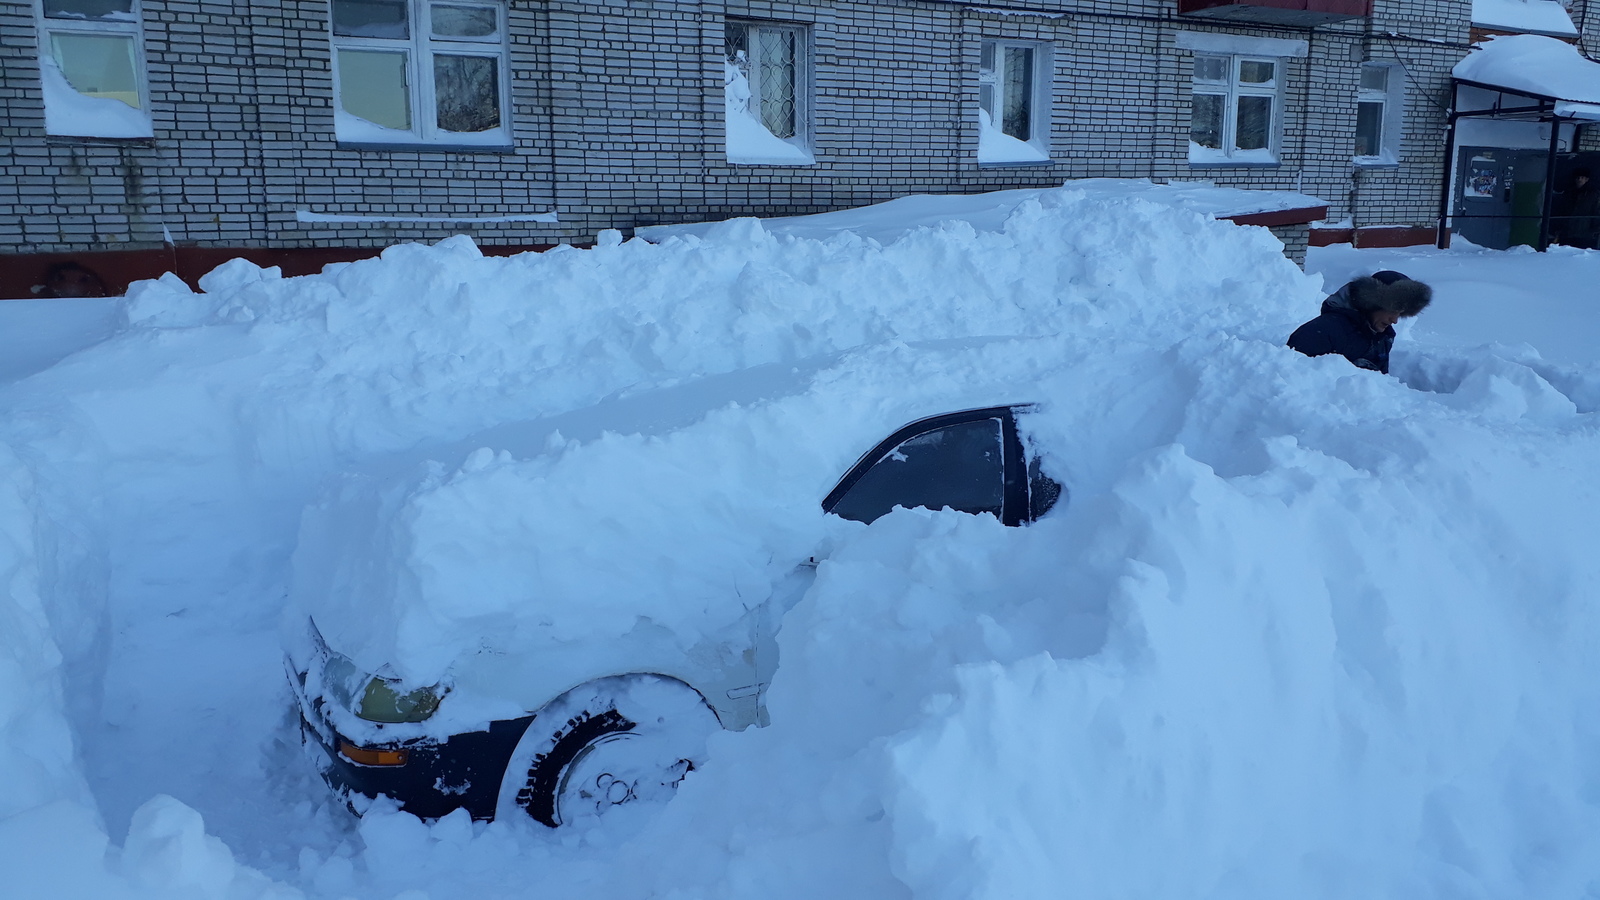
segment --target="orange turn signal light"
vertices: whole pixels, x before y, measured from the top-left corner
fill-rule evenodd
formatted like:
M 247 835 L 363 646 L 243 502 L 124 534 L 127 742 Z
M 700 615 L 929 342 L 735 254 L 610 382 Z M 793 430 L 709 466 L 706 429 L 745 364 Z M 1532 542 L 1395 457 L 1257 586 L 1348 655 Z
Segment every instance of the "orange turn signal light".
M 408 760 L 409 752 L 404 749 L 371 749 L 358 747 L 342 739 L 339 743 L 339 752 L 348 759 L 360 765 L 373 766 L 404 766 Z

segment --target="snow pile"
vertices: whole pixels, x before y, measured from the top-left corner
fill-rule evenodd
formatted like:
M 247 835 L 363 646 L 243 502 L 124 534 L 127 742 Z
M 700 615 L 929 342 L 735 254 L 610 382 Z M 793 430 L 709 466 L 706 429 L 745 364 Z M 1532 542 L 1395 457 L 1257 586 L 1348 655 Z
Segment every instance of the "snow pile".
M 1585 107 L 1600 103 L 1600 64 L 1587 59 L 1571 44 L 1556 38 L 1537 35 L 1512 35 L 1494 37 L 1478 45 L 1452 69 L 1455 78 L 1580 104 Z M 1587 115 L 1577 112 L 1580 118 L 1593 119 L 1598 112 L 1589 109 Z
M 1322 293 L 1266 233 L 1149 202 L 1061 189 L 1022 202 L 992 229 L 959 222 L 907 230 L 893 242 L 777 235 L 746 219 L 654 244 L 604 235 L 596 248 L 490 260 L 461 238 L 291 280 L 237 261 L 210 274 L 198 295 L 171 279 L 131 292 L 125 332 L 6 389 L 0 541 L 0 762 L 28 788 L 0 798 L 4 884 L 30 895 L 472 897 L 551 894 L 728 898 L 1094 896 L 1581 896 L 1600 887 L 1600 806 L 1594 800 L 1600 569 L 1589 545 L 1600 527 L 1593 357 L 1547 362 L 1530 349 L 1424 341 L 1423 325 L 1456 299 L 1450 285 L 1395 350 L 1393 378 L 1285 350 L 1283 336 L 1314 312 Z M 425 679 L 490 642 L 517 649 L 530 671 L 563 654 L 602 668 L 643 615 L 682 645 L 721 626 L 810 554 L 823 557 L 814 583 L 782 621 L 768 728 L 712 734 L 707 759 L 656 814 L 565 833 L 456 815 L 428 824 L 380 806 L 355 823 L 305 768 L 283 685 L 277 624 L 289 596 L 328 617 L 337 648 Z M 901 509 L 867 527 L 822 516 L 816 503 L 859 452 L 907 420 L 951 409 L 1037 399 L 1027 436 L 1072 498 L 1032 527 L 1005 529 L 990 517 Z M 1600 254 L 1572 254 L 1575 286 L 1600 277 Z M 372 499 L 365 511 L 327 502 L 350 492 Z
M 1041 392 L 1055 399 L 1040 443 L 1056 447 L 1087 431 L 1110 445 L 1077 456 L 1074 506 L 1018 534 L 958 514 L 893 513 L 823 563 L 816 586 L 784 622 L 782 667 L 769 699 L 774 725 L 712 758 L 724 779 L 687 785 L 671 814 L 678 828 L 759 795 L 731 862 L 691 847 L 652 888 L 662 893 L 683 877 L 710 879 L 719 898 L 784 887 L 797 896 L 1003 897 L 1049 893 L 1128 896 L 1579 895 L 1592 888 L 1600 818 L 1587 792 L 1599 732 L 1584 712 L 1600 700 L 1591 654 L 1600 626 L 1592 600 L 1600 575 L 1588 549 L 1599 491 L 1582 473 L 1595 450 L 1594 424 L 1537 377 L 1503 360 L 1473 376 L 1495 387 L 1434 396 L 1385 379 L 1356 379 L 1342 359 L 1312 362 L 1221 336 L 1201 338 L 1104 372 L 1065 372 Z M 783 862 L 794 855 L 846 862 L 797 873 Z M 1104 427 L 1144 422 L 1135 435 Z M 1537 433 L 1542 459 L 1524 455 Z
M 1555 35 L 1576 36 L 1578 32 L 1566 8 L 1557 0 L 1472 0 L 1472 21 L 1474 25 L 1517 32 L 1530 32 Z
M 779 236 L 824 239 L 846 232 L 887 245 L 918 229 L 965 221 L 978 231 L 1000 231 L 1020 205 L 1059 193 L 1059 189 L 1017 189 L 976 194 L 910 195 L 868 206 L 817 214 L 761 220 L 764 231 Z M 1066 181 L 1062 187 L 1098 201 L 1118 203 L 1136 199 L 1223 219 L 1265 212 L 1325 207 L 1327 202 L 1300 192 L 1228 188 L 1206 181 L 1153 183 L 1146 179 L 1089 178 Z M 640 227 L 636 230 L 639 235 L 655 242 L 671 236 L 705 236 L 721 223 L 689 223 Z
M 1401 332 L 1422 344 L 1409 352 L 1410 382 L 1427 389 L 1455 392 L 1471 374 L 1481 377 L 1505 367 L 1537 375 L 1586 412 L 1600 410 L 1600 367 L 1595 367 L 1596 321 L 1590 287 L 1600 261 L 1600 254 L 1556 245 L 1543 254 L 1524 247 L 1503 252 L 1478 249 L 1465 245 L 1444 251 L 1428 247 L 1356 250 L 1347 245 L 1318 249 L 1308 255 L 1307 270 L 1322 275 L 1327 283 L 1344 283 L 1357 275 L 1384 269 L 1400 270 L 1431 285 L 1450 302 L 1437 304 L 1424 316 L 1400 323 Z M 1531 314 L 1518 314 L 1517 310 L 1536 310 Z
M 739 619 L 748 604 L 814 551 L 823 526 L 816 503 L 854 458 L 902 422 L 952 408 L 928 383 L 972 406 L 1034 399 L 1031 381 L 1045 365 L 1028 355 L 1007 363 L 992 351 L 949 360 L 959 374 L 900 389 L 899 420 L 884 419 L 885 385 L 900 383 L 907 360 L 849 359 L 799 401 L 804 411 L 751 409 L 673 434 L 665 448 L 646 450 L 647 438 L 618 436 L 522 463 L 480 451 L 454 473 L 434 468 L 414 476 L 405 497 L 359 507 L 374 518 L 324 523 L 299 552 L 310 583 L 297 585 L 330 643 L 371 670 L 386 664 L 420 685 L 437 681 L 460 652 L 517 648 L 533 659 L 548 656 L 547 645 L 583 640 L 602 647 L 627 633 L 641 617 L 674 633 L 682 647 Z M 598 353 L 589 375 L 661 378 L 643 363 L 679 373 L 807 358 L 886 340 L 925 341 L 970 335 L 1050 335 L 1070 327 L 1073 342 L 1026 349 L 1046 360 L 1081 354 L 1095 343 L 1120 340 L 1178 341 L 1193 327 L 1187 309 L 1146 300 L 1228 290 L 1234 299 L 1222 323 L 1246 330 L 1281 307 L 1282 296 L 1310 296 L 1310 287 L 1263 232 L 1235 236 L 1143 201 L 1112 208 L 1065 189 L 1024 204 L 1001 231 L 981 234 L 961 225 L 916 234 L 884 249 L 847 235 L 826 242 L 771 238 L 753 219 L 732 223 L 705 239 L 615 247 L 621 273 L 576 254 L 525 258 L 535 271 L 520 296 L 558 290 L 599 300 L 584 313 L 647 322 L 648 351 Z M 559 353 L 568 365 L 496 363 L 496 370 L 528 373 L 527 391 L 558 411 L 564 380 L 585 375 L 592 363 L 575 348 Z M 460 347 L 446 377 L 429 380 L 433 395 L 457 385 L 480 388 L 490 376 L 471 374 L 478 353 Z M 1202 263 L 1243 249 L 1264 277 L 1248 286 L 1235 281 L 1234 268 Z M 687 511 L 740 510 L 752 496 L 765 498 L 740 525 L 761 532 L 730 530 L 727 516 L 680 519 Z M 1020 364 L 1027 372 L 994 398 L 972 390 L 972 380 L 1001 384 Z M 587 337 L 618 330 L 596 321 L 554 332 Z M 607 508 L 629 513 L 606 515 L 603 534 L 579 526 Z M 571 395 L 579 406 L 627 382 Z M 1174 252 L 1197 261 L 1185 270 L 1159 263 Z M 636 291 L 617 290 L 630 268 L 641 270 Z M 816 409 L 824 391 L 837 408 Z M 809 442 L 806 459 L 794 460 L 800 442 Z M 1098 227 L 1076 225 L 1079 215 L 1095 218 Z M 645 565 L 613 565 L 612 560 L 649 560 Z

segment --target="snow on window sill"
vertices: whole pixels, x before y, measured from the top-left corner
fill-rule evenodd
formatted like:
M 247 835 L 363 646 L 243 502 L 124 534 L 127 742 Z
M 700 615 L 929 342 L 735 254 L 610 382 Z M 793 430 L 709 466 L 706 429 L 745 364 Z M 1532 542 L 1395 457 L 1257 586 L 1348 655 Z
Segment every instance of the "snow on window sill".
M 136 23 L 140 20 L 136 13 L 114 10 L 103 14 L 91 16 L 80 12 L 62 10 L 49 13 L 47 19 L 55 20 L 105 22 Z
M 993 126 L 988 114 L 980 109 L 978 113 L 979 133 L 977 160 L 981 167 L 1048 165 L 1052 163 L 1049 153 L 1031 142 L 1023 141 Z
M 725 135 L 724 154 L 729 164 L 777 166 L 807 166 L 816 164 L 810 151 L 795 140 L 778 137 L 764 125 L 751 108 L 751 92 L 746 78 L 737 67 L 725 61 L 724 68 Z
M 149 137 L 114 137 L 87 135 L 55 134 L 47 131 L 45 135 L 46 144 L 77 145 L 87 145 L 98 144 L 108 146 L 130 146 L 151 147 L 156 146 L 156 141 L 153 136 Z
M 731 164 L 803 166 L 815 164 L 814 156 L 804 148 L 774 135 L 752 116 L 741 112 L 730 111 L 726 118 L 727 139 L 724 149 L 726 160 Z
M 304 224 L 452 225 L 471 225 L 513 223 L 556 223 L 560 221 L 557 211 L 519 215 L 476 217 L 446 216 L 434 217 L 328 214 L 296 209 L 296 222 Z
M 488 154 L 513 154 L 517 148 L 510 144 L 461 144 L 438 141 L 425 141 L 419 138 L 414 138 L 409 141 L 367 141 L 338 139 L 337 148 L 345 150 L 407 152 L 467 153 Z
M 1353 165 L 1362 168 L 1399 168 L 1398 158 L 1386 153 L 1379 156 L 1358 156 L 1353 158 Z
M 736 158 L 730 155 L 726 157 L 726 162 L 732 165 L 755 166 L 782 166 L 795 167 L 812 166 L 816 164 L 814 158 L 808 154 L 802 157 L 786 160 L 751 158 Z
M 79 92 L 71 86 L 52 58 L 44 57 L 39 60 L 44 104 L 46 134 L 58 137 L 113 139 L 149 139 L 153 137 L 153 128 L 149 114 L 118 99 L 88 96 Z
M 434 138 L 425 138 L 412 131 L 388 128 L 335 108 L 335 137 L 342 144 L 358 149 L 459 150 L 507 150 L 513 146 L 510 134 L 504 126 L 482 132 L 441 132 Z
M 980 168 L 986 169 L 997 168 L 1012 168 L 1046 166 L 1054 165 L 1055 161 L 1047 157 L 1042 159 L 1021 161 L 1003 161 L 987 160 L 980 157 L 977 162 Z
M 1219 149 L 1206 147 L 1191 141 L 1189 145 L 1188 162 L 1191 168 L 1210 167 L 1222 168 L 1275 167 L 1282 165 L 1277 157 L 1269 150 L 1236 151 L 1231 154 Z

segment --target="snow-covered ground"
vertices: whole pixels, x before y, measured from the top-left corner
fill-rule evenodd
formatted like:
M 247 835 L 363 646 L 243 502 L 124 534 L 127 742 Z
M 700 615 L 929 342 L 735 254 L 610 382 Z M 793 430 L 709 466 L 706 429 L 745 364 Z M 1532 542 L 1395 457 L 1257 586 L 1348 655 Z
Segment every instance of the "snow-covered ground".
M 746 219 L 653 244 L 605 235 L 595 249 L 486 259 L 461 238 L 287 280 L 237 261 L 209 275 L 197 295 L 174 280 L 136 285 L 114 324 L 84 319 L 56 330 L 59 348 L 107 338 L 0 388 L 0 574 L 0 897 L 770 897 L 1577 897 L 1600 894 L 1600 555 L 1598 253 L 1315 249 L 1301 274 L 1267 234 L 1133 196 L 1107 197 L 1063 188 L 1026 199 L 1001 222 L 935 224 L 872 237 L 775 235 Z M 720 733 L 670 804 L 606 828 L 565 832 L 452 816 L 431 824 L 379 808 L 358 821 L 332 800 L 300 750 L 279 648 L 303 511 L 342 473 L 370 473 L 416 453 L 442 464 L 409 546 L 436 549 L 386 561 L 420 577 L 474 579 L 472 602 L 431 603 L 439 640 L 388 645 L 423 668 L 474 640 L 463 622 L 535 592 L 526 565 L 487 570 L 515 549 L 494 518 L 554 541 L 552 572 L 587 549 L 545 511 L 509 508 L 527 496 L 555 504 L 565 522 L 642 522 L 639 532 L 722 544 L 730 572 L 828 547 L 811 588 L 783 621 L 767 728 Z M 954 512 L 898 511 L 868 526 L 827 525 L 811 502 L 860 451 L 852 427 L 892 428 L 919 414 L 1037 399 L 1036 445 L 1071 499 L 1026 529 Z M 1402 328 L 1391 378 L 1285 350 L 1282 340 L 1344 279 L 1392 267 L 1436 285 L 1435 306 Z M 717 379 L 751 386 L 734 406 L 686 417 L 669 401 Z M 605 585 L 683 579 L 680 554 L 622 560 Z M 627 402 L 656 413 L 632 433 L 585 429 Z M 792 450 L 760 443 L 804 418 L 814 432 Z M 648 611 L 690 628 L 696 617 L 662 592 Z M 670 463 L 604 483 L 608 460 Z M 53 347 L 7 336 L 36 360 L 13 374 L 49 363 Z M 594 597 L 597 616 L 626 613 L 629 597 Z M 478 442 L 514 453 L 445 457 Z M 679 501 L 713 479 L 708 503 Z M 581 631 L 585 616 L 546 610 Z

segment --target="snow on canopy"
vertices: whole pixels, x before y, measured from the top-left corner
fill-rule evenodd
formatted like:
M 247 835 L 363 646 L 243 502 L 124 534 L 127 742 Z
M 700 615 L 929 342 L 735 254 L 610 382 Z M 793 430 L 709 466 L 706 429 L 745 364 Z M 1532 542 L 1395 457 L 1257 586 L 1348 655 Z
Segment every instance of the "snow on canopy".
M 1537 35 L 1505 35 L 1492 38 L 1478 45 L 1452 69 L 1455 78 L 1526 94 L 1587 105 L 1600 104 L 1600 64 L 1584 58 L 1573 45 L 1555 38 Z
M 1578 35 L 1567 10 L 1557 0 L 1472 0 L 1472 23 L 1477 26 L 1508 31 L 1557 35 Z

